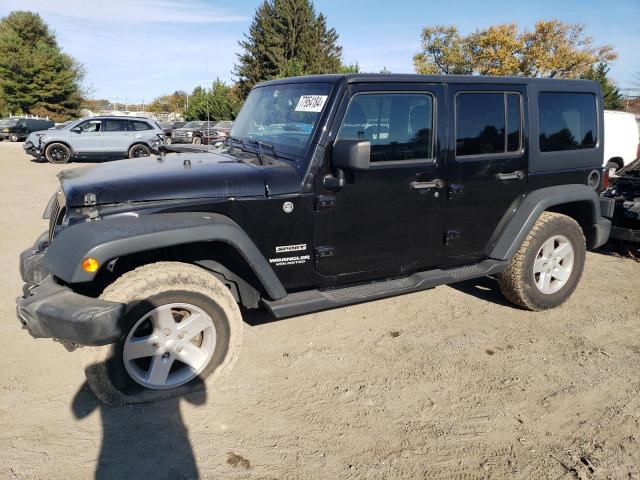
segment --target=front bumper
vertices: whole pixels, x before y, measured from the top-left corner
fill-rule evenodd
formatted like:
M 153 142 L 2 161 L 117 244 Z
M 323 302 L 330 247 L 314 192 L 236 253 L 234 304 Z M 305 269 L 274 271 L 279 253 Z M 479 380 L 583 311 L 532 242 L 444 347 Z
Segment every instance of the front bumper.
M 20 272 L 25 283 L 22 296 L 16 299 L 18 319 L 34 338 L 51 338 L 61 341 L 65 346 L 82 345 L 100 346 L 116 342 L 122 337 L 125 313 L 125 304 L 106 301 L 75 293 L 72 289 L 57 282 L 55 278 L 40 267 L 44 250 L 37 249 L 38 241 L 33 248 L 22 253 L 20 260 Z
M 608 242 L 610 236 L 611 226 L 611 221 L 605 218 L 600 217 L 598 221 L 594 226 L 594 234 L 591 243 L 590 247 L 594 249 L 598 248 L 604 245 Z
M 611 229 L 610 237 L 614 239 L 625 241 L 634 242 L 640 242 L 640 230 L 636 230 L 632 229 L 613 226 Z
M 34 145 L 31 141 L 26 141 L 23 145 L 23 150 L 28 154 L 33 156 L 38 159 L 42 157 L 42 153 L 40 149 Z

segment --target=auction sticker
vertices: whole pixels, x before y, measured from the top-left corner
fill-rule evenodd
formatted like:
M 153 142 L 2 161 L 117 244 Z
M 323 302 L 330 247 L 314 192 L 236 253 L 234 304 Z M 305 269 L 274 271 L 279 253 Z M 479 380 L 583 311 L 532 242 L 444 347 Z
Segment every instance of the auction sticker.
M 321 112 L 328 97 L 327 95 L 302 95 L 299 100 L 295 109 L 295 111 L 302 112 Z

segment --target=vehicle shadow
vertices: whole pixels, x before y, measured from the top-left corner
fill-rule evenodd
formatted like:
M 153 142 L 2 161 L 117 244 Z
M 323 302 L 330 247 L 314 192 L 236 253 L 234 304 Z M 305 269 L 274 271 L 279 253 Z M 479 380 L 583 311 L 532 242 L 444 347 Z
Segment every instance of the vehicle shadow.
M 72 403 L 73 414 L 78 419 L 82 419 L 99 409 L 102 425 L 102 441 L 95 471 L 95 479 L 152 479 L 156 480 L 193 479 L 199 478 L 198 468 L 188 435 L 188 430 L 184 423 L 179 407 L 180 397 L 161 401 L 156 403 L 124 406 L 109 406 L 98 400 L 85 382 L 76 394 Z M 206 391 L 204 387 L 181 398 L 197 406 L 206 402 Z
M 507 306 L 513 308 L 519 308 L 507 301 L 501 292 L 496 278 L 485 276 L 448 285 L 449 287 L 461 292 L 475 297 L 481 300 L 491 302 L 503 306 Z

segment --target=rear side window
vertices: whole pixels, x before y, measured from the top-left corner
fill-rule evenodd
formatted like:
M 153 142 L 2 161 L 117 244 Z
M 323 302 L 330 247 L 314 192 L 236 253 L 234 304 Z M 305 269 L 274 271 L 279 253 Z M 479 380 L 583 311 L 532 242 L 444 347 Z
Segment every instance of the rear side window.
M 539 138 L 540 151 L 547 152 L 584 149 L 595 147 L 597 142 L 597 120 L 595 95 L 586 93 L 540 93 L 538 99 L 540 137 Z
M 488 92 L 469 92 L 456 95 L 456 156 L 463 156 L 501 154 L 521 151 L 522 142 L 521 97 L 518 93 Z
M 133 130 L 138 131 L 148 130 L 152 130 L 154 128 L 146 122 L 142 121 L 131 120 L 130 122 Z
M 379 94 L 361 94 L 353 96 L 336 139 L 358 139 L 369 140 L 371 144 L 371 162 L 432 159 L 433 155 L 433 96 L 426 94 L 383 93 Z
M 104 121 L 104 131 L 113 132 L 123 131 L 127 131 L 127 120 L 112 119 L 108 119 Z

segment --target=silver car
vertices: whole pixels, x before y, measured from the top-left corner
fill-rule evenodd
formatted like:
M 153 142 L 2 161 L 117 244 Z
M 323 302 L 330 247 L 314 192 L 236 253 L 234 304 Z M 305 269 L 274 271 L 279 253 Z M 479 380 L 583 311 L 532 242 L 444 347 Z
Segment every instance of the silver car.
M 116 117 L 110 116 L 85 118 L 72 122 L 58 130 L 46 130 L 34 132 L 29 135 L 23 146 L 25 152 L 39 159 L 45 158 L 48 162 L 59 164 L 66 163 L 73 159 L 84 159 L 133 158 L 147 156 L 157 152 L 164 139 L 164 131 L 154 122 L 148 119 L 139 117 Z

